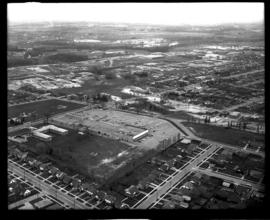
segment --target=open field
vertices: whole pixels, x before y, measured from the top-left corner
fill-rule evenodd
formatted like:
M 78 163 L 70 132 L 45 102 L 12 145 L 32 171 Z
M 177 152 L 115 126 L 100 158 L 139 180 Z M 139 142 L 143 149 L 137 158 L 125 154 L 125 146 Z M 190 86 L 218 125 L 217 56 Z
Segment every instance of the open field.
M 195 135 L 199 136 L 199 137 L 223 143 L 233 145 L 238 145 L 242 143 L 242 142 L 253 141 L 257 141 L 263 143 L 265 139 L 264 135 L 252 133 L 250 132 L 233 129 L 231 129 L 220 127 L 202 124 L 198 124 L 189 122 L 183 122 L 184 126 L 190 127 L 195 131 Z
M 46 155 L 51 160 L 62 170 L 69 170 L 74 172 L 79 173 L 88 177 L 92 175 L 95 176 L 95 174 L 90 172 L 93 169 L 104 174 L 108 172 L 112 172 L 112 170 L 108 170 L 109 168 L 108 166 L 106 171 L 103 165 L 115 162 L 120 159 L 124 160 L 126 158 L 125 155 L 122 157 L 118 154 L 124 151 L 129 151 L 129 146 L 120 142 L 106 138 L 94 135 L 81 135 L 73 130 L 69 130 L 69 132 L 66 136 L 57 135 L 50 133 L 53 137 L 52 142 L 43 142 L 33 137 L 28 138 L 28 142 L 29 148 L 35 153 L 39 155 Z M 41 152 L 47 149 L 47 152 Z
M 36 102 L 24 104 L 11 107 L 8 108 L 8 117 L 18 117 L 22 112 L 28 113 L 35 112 L 36 114 L 35 120 L 39 119 L 45 116 L 43 115 L 45 114 L 51 114 L 49 115 L 57 114 L 63 112 L 69 111 L 74 109 L 83 107 L 85 105 L 80 104 L 63 101 L 62 101 L 55 99 L 49 99 L 51 100 L 47 100 Z M 61 107 L 61 106 L 67 106 L 62 108 Z

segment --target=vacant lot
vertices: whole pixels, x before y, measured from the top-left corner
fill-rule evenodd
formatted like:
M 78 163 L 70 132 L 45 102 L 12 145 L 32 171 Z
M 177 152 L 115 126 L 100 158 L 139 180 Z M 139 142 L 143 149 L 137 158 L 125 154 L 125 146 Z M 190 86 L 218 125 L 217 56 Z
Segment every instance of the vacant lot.
M 36 120 L 41 118 L 44 117 L 44 114 L 49 114 L 51 115 L 60 113 L 83 107 L 84 105 L 55 99 L 49 99 L 51 100 L 47 100 L 30 103 L 14 106 L 8 108 L 8 117 L 16 117 L 20 115 L 20 113 L 33 113 L 33 111 L 36 115 L 34 119 L 33 117 L 32 120 Z
M 94 168 L 98 168 L 101 164 L 118 159 L 121 152 L 127 151 L 130 147 L 120 142 L 99 136 L 84 134 L 86 135 L 81 135 L 73 130 L 69 130 L 68 134 L 63 136 L 50 133 L 53 137 L 52 141 L 48 142 L 44 142 L 37 139 L 33 137 L 30 137 L 27 144 L 30 148 L 30 150 L 38 155 L 47 155 L 51 160 L 55 162 L 56 166 L 63 170 L 68 169 L 82 174 L 88 176 L 92 174 L 90 170 Z
M 214 126 L 202 124 L 198 124 L 189 122 L 183 122 L 184 126 L 190 127 L 194 129 L 196 135 L 202 138 L 203 138 L 232 145 L 238 145 L 242 143 L 242 142 L 253 141 L 257 141 L 263 143 L 265 139 L 264 135 L 254 133 L 250 132 L 233 129 L 229 129 L 221 127 Z

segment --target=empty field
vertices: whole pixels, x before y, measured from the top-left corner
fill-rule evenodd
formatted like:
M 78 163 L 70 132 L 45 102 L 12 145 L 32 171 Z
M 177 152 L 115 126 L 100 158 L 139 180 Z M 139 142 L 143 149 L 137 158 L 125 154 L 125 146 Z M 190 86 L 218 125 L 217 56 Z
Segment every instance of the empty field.
M 193 128 L 195 130 L 195 134 L 200 137 L 203 138 L 232 145 L 238 145 L 242 142 L 253 141 L 257 141 L 263 143 L 265 139 L 264 135 L 258 134 L 257 134 L 250 132 L 233 129 L 229 129 L 221 127 L 214 126 L 202 124 L 198 124 L 189 122 L 182 122 L 185 126 Z
M 98 173 L 106 174 L 109 172 L 113 172 L 114 169 L 110 169 L 110 166 L 114 166 L 114 164 L 126 160 L 128 155 L 131 148 L 127 145 L 117 141 L 102 137 L 94 135 L 87 135 L 89 134 L 81 135 L 73 130 L 69 130 L 68 134 L 63 136 L 50 133 L 53 137 L 52 141 L 48 142 L 44 142 L 37 139 L 33 137 L 28 138 L 28 142 L 27 144 L 33 152 L 34 152 L 38 155 L 46 155 L 63 171 L 67 169 L 72 171 L 77 172 L 89 177 L 89 176 L 93 177 Z
M 55 99 L 49 99 L 51 100 L 47 100 L 30 103 L 14 106 L 8 108 L 8 117 L 18 117 L 21 113 L 25 112 L 26 113 L 31 113 L 35 112 L 36 114 L 35 120 L 44 117 L 44 114 L 49 114 L 51 115 L 60 113 L 83 107 L 85 105 L 80 104 L 63 101 Z M 61 106 L 66 106 L 63 108 L 59 107 Z

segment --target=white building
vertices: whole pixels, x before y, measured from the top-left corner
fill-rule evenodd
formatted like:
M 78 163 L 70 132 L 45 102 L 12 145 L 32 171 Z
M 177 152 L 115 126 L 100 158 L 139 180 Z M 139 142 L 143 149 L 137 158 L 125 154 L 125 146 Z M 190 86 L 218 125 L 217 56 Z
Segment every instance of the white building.
M 146 130 L 138 134 L 133 137 L 133 141 L 137 141 L 146 136 L 147 136 L 147 135 L 149 132 L 149 130 Z

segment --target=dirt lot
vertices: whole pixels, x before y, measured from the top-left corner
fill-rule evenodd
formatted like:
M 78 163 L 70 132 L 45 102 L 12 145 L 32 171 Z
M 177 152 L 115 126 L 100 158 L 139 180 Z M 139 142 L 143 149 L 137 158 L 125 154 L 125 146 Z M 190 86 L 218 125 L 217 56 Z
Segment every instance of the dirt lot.
M 36 150 L 42 145 L 46 145 L 45 149 L 53 149 L 48 155 L 50 159 L 56 163 L 56 166 L 63 170 L 67 168 L 83 175 L 89 176 L 89 170 L 94 167 L 98 167 L 105 159 L 111 159 L 117 157 L 118 154 L 128 149 L 130 147 L 126 145 L 117 141 L 98 136 L 90 135 L 80 135 L 75 131 L 69 130 L 68 134 L 64 136 L 47 133 L 53 136 L 53 140 L 50 142 L 43 142 L 33 137 L 30 136 L 28 144 L 32 150 L 32 151 L 36 151 L 36 155 L 41 153 Z

